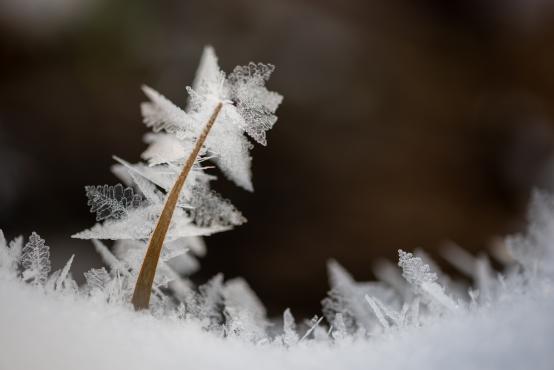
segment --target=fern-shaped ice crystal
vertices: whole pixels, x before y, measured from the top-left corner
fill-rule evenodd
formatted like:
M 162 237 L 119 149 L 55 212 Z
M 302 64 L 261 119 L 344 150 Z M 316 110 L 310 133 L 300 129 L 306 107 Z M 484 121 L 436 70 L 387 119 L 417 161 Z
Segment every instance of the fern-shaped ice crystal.
M 129 209 L 138 208 L 142 202 L 142 197 L 139 195 L 134 193 L 134 191 L 131 187 L 124 188 L 122 184 L 118 184 L 114 186 L 103 185 L 93 186 L 86 186 L 85 189 L 88 200 L 87 204 L 90 206 L 90 210 L 92 213 L 96 213 L 96 220 L 101 221 L 110 218 L 118 219 L 126 215 Z
M 46 281 L 51 268 L 50 261 L 50 254 L 49 247 L 45 243 L 45 242 L 37 233 L 33 232 L 29 238 L 28 242 L 23 248 L 21 261 L 23 269 L 23 278 L 27 281 L 31 281 L 36 285 L 43 285 Z

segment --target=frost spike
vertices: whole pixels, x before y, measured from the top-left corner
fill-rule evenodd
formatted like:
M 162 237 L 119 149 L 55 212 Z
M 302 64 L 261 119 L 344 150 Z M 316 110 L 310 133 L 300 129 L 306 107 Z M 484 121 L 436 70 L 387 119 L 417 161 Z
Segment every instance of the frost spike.
M 313 323 L 306 332 L 300 340 L 301 343 L 304 339 L 305 339 L 318 327 L 322 320 L 323 320 L 324 316 L 322 316 L 316 321 L 314 320 L 318 317 L 316 315 L 312 321 Z M 313 322 L 314 321 L 316 322 Z
M 62 287 L 62 285 L 68 275 L 75 255 L 73 253 L 72 255 L 64 267 L 61 271 L 60 275 L 56 281 L 55 284 L 55 290 L 59 291 Z
M 170 225 L 173 214 L 186 179 L 208 135 L 222 108 L 222 103 L 219 102 L 213 112 L 198 138 L 192 151 L 184 165 L 167 198 L 153 233 L 150 239 L 147 251 L 139 274 L 137 280 L 132 299 L 132 303 L 135 310 L 148 309 L 151 291 L 158 262 L 165 238 Z
M 365 295 L 365 299 L 368 303 L 372 309 L 375 315 L 384 329 L 388 329 L 391 327 L 390 326 L 385 317 L 383 312 L 376 302 L 373 298 L 367 295 Z

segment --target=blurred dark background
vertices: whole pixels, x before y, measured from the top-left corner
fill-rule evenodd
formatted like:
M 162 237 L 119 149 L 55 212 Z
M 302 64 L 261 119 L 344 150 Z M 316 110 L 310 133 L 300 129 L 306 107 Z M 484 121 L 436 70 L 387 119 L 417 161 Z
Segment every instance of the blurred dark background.
M 326 261 L 333 256 L 360 280 L 371 279 L 373 263 L 379 258 L 396 259 L 396 250 L 422 247 L 433 253 L 448 239 L 473 251 L 487 249 L 495 237 L 520 230 L 530 189 L 536 186 L 551 188 L 554 184 L 554 47 L 554 2 L 547 0 L 467 0 L 445 1 L 371 0 L 203 1 L 89 0 L 0 0 L 0 226 L 10 238 L 35 230 L 48 240 L 57 267 L 75 252 L 77 273 L 101 264 L 90 243 L 69 239 L 69 235 L 92 225 L 95 218 L 88 212 L 83 185 L 118 182 L 110 171 L 112 153 L 135 162 L 144 148 L 139 103 L 144 100 L 139 87 L 145 82 L 178 103 L 185 103 L 185 85 L 191 83 L 203 45 L 213 44 L 226 71 L 252 60 L 272 63 L 278 66 L 269 86 L 285 96 L 276 127 L 269 133 L 269 146 L 253 150 L 255 193 L 249 194 L 222 180 L 217 189 L 244 212 L 250 223 L 235 230 L 207 238 L 208 253 L 194 279 L 200 283 L 221 270 L 227 277 L 244 276 L 274 315 L 289 305 L 296 314 L 316 314 L 327 289 Z

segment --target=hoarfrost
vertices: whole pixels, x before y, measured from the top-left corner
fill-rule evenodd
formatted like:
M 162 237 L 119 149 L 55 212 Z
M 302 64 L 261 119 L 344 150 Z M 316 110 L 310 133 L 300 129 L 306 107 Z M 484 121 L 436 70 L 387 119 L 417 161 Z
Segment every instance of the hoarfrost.
M 43 285 L 46 281 L 51 268 L 50 261 L 50 253 L 49 248 L 45 243 L 45 242 L 37 233 L 33 232 L 29 238 L 28 242 L 23 249 L 21 262 L 23 269 L 23 279 L 26 281 L 31 281 L 36 285 Z

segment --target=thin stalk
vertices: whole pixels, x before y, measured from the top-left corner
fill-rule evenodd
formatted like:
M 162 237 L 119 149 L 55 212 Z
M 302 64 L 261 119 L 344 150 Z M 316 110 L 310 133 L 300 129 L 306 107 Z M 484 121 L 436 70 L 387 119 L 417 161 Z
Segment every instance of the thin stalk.
M 222 108 L 222 103 L 218 103 L 208 121 L 205 125 L 200 135 L 197 139 L 195 145 L 184 166 L 167 197 L 163 208 L 149 242 L 148 246 L 136 284 L 132 299 L 132 304 L 136 310 L 147 309 L 149 305 L 150 297 L 155 274 L 158 262 L 163 245 L 178 199 L 187 177 L 206 139 Z

